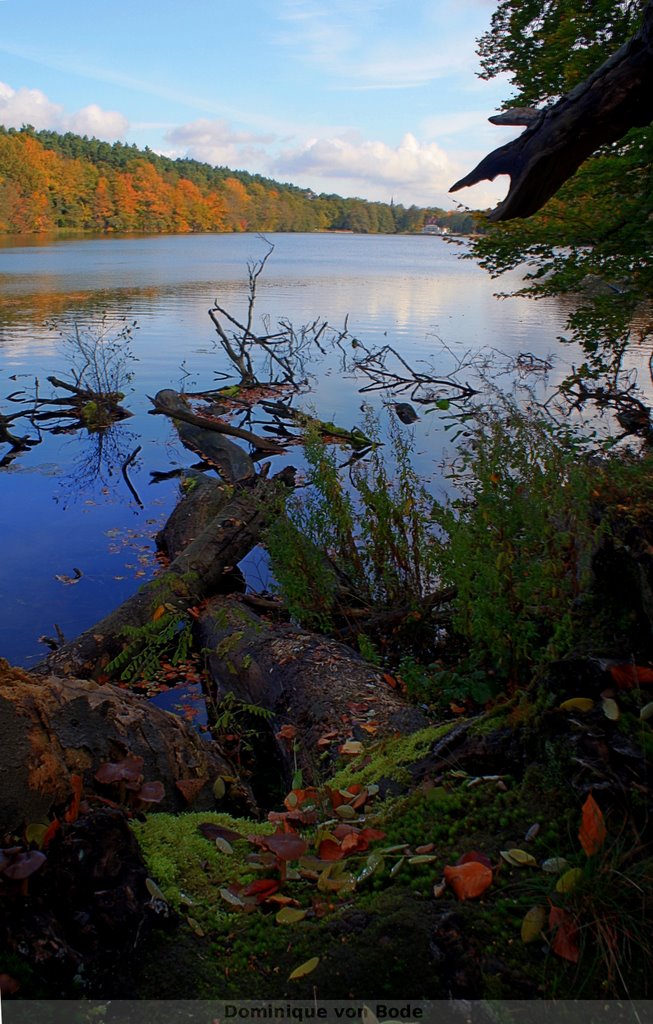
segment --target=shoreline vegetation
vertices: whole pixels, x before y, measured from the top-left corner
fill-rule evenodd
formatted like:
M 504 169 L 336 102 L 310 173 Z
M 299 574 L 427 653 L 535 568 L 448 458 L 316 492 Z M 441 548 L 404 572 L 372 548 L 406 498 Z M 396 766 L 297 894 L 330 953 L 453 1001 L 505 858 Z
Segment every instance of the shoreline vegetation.
M 256 175 L 186 159 L 173 160 L 133 146 L 25 127 L 19 130 L 0 126 L 0 234 L 15 235 L 50 232 L 137 233 L 348 231 L 354 233 L 420 233 L 426 224 L 449 232 L 467 234 L 478 230 L 482 215 L 468 210 L 455 211 L 379 202 L 322 194 Z

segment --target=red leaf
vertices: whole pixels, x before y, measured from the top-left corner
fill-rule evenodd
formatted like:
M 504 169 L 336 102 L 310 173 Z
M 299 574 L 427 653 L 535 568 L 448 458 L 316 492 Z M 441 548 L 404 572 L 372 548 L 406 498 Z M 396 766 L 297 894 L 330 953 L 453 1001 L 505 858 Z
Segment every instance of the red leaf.
M 578 835 L 581 844 L 587 856 L 591 856 L 598 852 L 605 842 L 607 831 L 603 815 L 598 805 L 590 792 L 582 808 L 582 819 Z
M 454 866 L 445 866 L 443 872 L 445 880 L 451 887 L 459 900 L 463 900 L 478 897 L 490 886 L 493 880 L 493 873 L 491 869 L 477 861 L 472 861 Z
M 308 843 L 295 833 L 276 833 L 270 836 L 261 836 L 261 845 L 271 851 L 282 861 L 290 861 L 295 860 L 302 856 L 308 849 Z
M 208 840 L 213 841 L 217 838 L 222 838 L 230 842 L 244 837 L 241 834 L 232 829 L 215 824 L 211 822 L 206 822 L 198 825 L 198 829 Z
M 551 948 L 557 955 L 574 963 L 578 961 L 580 953 L 578 943 L 578 930 L 572 917 L 561 908 L 551 905 L 549 916 L 549 929 L 553 932 L 551 942 Z
M 327 861 L 337 861 L 344 857 L 345 852 L 341 845 L 331 839 L 324 839 L 320 844 L 317 853 L 319 859 Z
M 273 879 L 258 879 L 248 884 L 239 894 L 243 897 L 255 896 L 257 904 L 263 902 L 276 892 L 280 887 L 280 882 Z
M 0 973 L 0 996 L 9 996 L 15 994 L 20 988 L 20 984 L 17 980 L 7 973 Z
M 82 776 L 74 773 L 71 777 L 72 800 L 64 816 L 64 820 L 68 823 L 73 823 L 78 819 L 82 793 L 83 781 Z
M 641 685 L 653 683 L 653 669 L 646 666 L 637 666 L 630 663 L 625 663 L 611 666 L 609 670 L 614 681 L 621 689 L 630 689 Z
M 368 827 L 362 829 L 360 833 L 368 842 L 372 842 L 386 838 L 386 833 L 380 830 Z
M 42 845 L 43 849 L 47 849 L 47 847 L 61 827 L 59 819 L 55 818 L 50 824 L 43 836 Z

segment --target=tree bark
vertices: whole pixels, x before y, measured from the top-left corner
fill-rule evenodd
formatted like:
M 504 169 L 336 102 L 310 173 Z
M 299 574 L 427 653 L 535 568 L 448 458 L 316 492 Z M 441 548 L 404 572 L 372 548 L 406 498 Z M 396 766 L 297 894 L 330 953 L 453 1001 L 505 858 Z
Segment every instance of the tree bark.
M 233 489 L 219 512 L 204 528 L 175 558 L 163 573 L 140 588 L 133 596 L 80 636 L 51 654 L 33 669 L 37 673 L 89 678 L 101 675 L 106 666 L 125 646 L 124 626 L 141 626 L 152 621 L 155 612 L 162 605 L 171 605 L 185 616 L 188 609 L 219 589 L 224 576 L 258 543 L 263 529 L 282 495 L 284 484 L 292 474 L 292 470 L 286 470 L 277 477 L 269 480 L 258 478 L 253 486 Z
M 170 389 L 164 389 L 151 399 L 156 413 L 160 413 L 208 431 L 212 431 L 240 438 L 249 442 L 258 450 L 279 454 L 284 450 L 278 444 L 251 432 L 231 426 L 223 421 L 199 415 L 192 412 L 183 398 L 176 392 Z
M 175 783 L 183 779 L 196 784 L 199 791 L 192 804 L 199 809 L 217 808 L 212 788 L 218 776 L 228 780 L 226 803 L 243 813 L 252 813 L 255 804 L 247 787 L 235 779 L 234 767 L 223 758 L 216 744 L 206 741 L 180 718 L 161 710 L 144 699 L 119 688 L 85 680 L 55 677 L 38 678 L 0 659 L 0 721 L 3 727 L 0 748 L 0 834 L 21 832 L 26 824 L 45 821 L 55 812 L 60 812 L 72 798 L 72 774 L 82 775 L 85 795 L 96 793 L 113 800 L 121 799 L 115 787 L 102 786 L 93 778 L 102 763 L 120 761 L 128 754 L 143 758 L 143 781 L 164 783 L 165 797 L 156 807 L 163 810 L 180 810 L 189 804 Z
M 304 783 L 314 782 L 325 767 L 324 762 L 334 758 L 341 744 L 348 739 L 367 742 L 383 736 L 412 732 L 428 724 L 418 709 L 407 704 L 377 668 L 366 662 L 348 647 L 333 640 L 306 632 L 289 625 L 271 625 L 236 600 L 227 597 L 211 599 L 200 621 L 201 643 L 206 650 L 208 667 L 214 686 L 214 699 L 218 703 L 229 691 L 245 703 L 256 704 L 273 712 L 274 718 L 270 727 L 275 737 L 276 755 L 288 784 L 296 765 L 302 769 Z M 285 724 L 296 730 L 293 740 L 286 738 L 281 730 Z
M 488 217 L 492 222 L 533 215 L 572 176 L 581 164 L 601 146 L 619 140 L 630 128 L 648 125 L 653 117 L 653 0 L 648 0 L 641 29 L 589 77 L 551 106 L 543 110 L 520 137 L 492 152 L 479 163 L 475 169 L 451 186 L 450 193 L 506 173 L 510 178 L 510 188 L 507 197 Z

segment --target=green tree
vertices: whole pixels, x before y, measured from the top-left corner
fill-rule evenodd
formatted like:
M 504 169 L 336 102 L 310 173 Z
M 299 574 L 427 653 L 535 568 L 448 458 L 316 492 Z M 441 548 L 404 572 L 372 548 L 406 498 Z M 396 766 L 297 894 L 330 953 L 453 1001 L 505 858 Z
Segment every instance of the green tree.
M 568 323 L 568 338 L 580 343 L 586 357 L 576 373 L 575 384 L 599 378 L 614 388 L 619 386 L 623 358 L 633 341 L 649 337 L 653 329 L 647 312 L 653 294 L 653 127 L 631 130 L 622 140 L 598 151 L 535 216 L 496 225 L 474 243 L 474 254 L 493 276 L 526 265 L 528 270 L 523 293 L 533 296 L 572 294 L 581 298 Z M 478 41 L 484 79 L 508 72 L 514 91 L 503 107 L 548 105 L 585 78 L 634 33 L 640 22 L 646 0 L 502 0 L 493 16 L 490 31 Z

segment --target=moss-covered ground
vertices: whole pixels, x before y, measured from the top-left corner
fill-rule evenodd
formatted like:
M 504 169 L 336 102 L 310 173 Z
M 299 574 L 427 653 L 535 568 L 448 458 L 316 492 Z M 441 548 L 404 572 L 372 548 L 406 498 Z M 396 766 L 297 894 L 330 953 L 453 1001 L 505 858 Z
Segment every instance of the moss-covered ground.
M 153 815 L 134 827 L 152 876 L 182 919 L 177 931 L 150 944 L 126 986 L 141 998 L 362 998 L 445 998 L 452 994 L 472 998 L 512 998 L 645 996 L 648 990 L 646 921 L 653 897 L 653 871 L 649 860 L 634 866 L 625 854 L 632 823 L 611 813 L 604 848 L 589 858 L 578 841 L 582 802 L 570 786 L 566 738 L 541 743 L 538 755 L 521 775 L 476 776 L 453 763 L 434 777 L 424 774 L 416 785 L 411 769 L 451 727 L 441 727 L 377 745 L 370 754 L 343 766 L 329 786 L 374 785 L 390 777 L 404 789 L 369 801 L 355 825 L 381 830 L 385 836 L 339 862 L 335 869 L 357 878 L 355 888 L 327 891 L 314 876 L 285 880 L 278 892 L 293 899 L 306 916 L 293 924 L 277 923 L 278 903 L 263 902 L 248 912 L 229 906 L 219 889 L 279 874 L 274 868 L 261 871 L 246 860 L 253 848 L 245 839 L 232 842 L 233 853 L 223 853 L 197 829 L 208 820 L 247 835 L 269 833 L 274 826 L 211 814 Z M 525 943 L 520 932 L 527 911 L 538 905 L 548 914 L 552 904 L 566 911 L 579 925 L 573 942 L 579 958 L 566 958 L 553 950 L 551 929 Z M 483 853 L 492 864 L 493 884 L 478 898 L 461 900 L 441 884 L 445 867 L 471 851 Z M 559 875 L 544 872 L 540 865 L 551 858 L 565 858 L 569 868 L 580 868 L 575 889 L 566 894 L 555 891 Z M 501 852 L 516 849 L 533 856 L 533 863 L 522 867 L 506 862 Z M 304 978 L 289 981 L 290 972 L 315 956 L 318 966 Z M 315 825 L 301 829 L 315 854 Z M 506 713 L 493 716 L 494 728 L 505 727 Z M 481 721 L 475 731 L 485 737 L 492 732 Z

